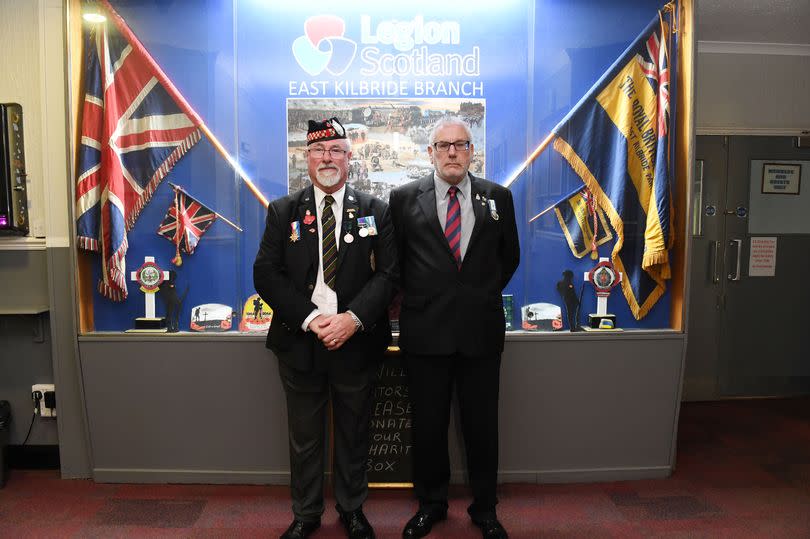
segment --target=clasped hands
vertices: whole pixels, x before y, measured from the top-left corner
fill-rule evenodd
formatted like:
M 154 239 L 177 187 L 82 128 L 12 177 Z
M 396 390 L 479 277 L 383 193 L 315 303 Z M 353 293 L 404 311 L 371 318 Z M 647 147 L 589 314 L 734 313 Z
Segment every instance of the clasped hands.
M 310 321 L 308 328 L 321 340 L 326 348 L 331 351 L 339 349 L 356 331 L 356 326 L 354 320 L 350 314 L 346 313 L 337 313 L 339 314 L 329 315 L 320 314 Z

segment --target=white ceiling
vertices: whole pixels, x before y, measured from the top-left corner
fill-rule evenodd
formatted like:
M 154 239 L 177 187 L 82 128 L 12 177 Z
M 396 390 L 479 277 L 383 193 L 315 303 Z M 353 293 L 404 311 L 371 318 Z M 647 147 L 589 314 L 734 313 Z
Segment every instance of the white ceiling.
M 697 26 L 697 40 L 702 41 L 810 44 L 810 0 L 697 0 L 696 22 Z

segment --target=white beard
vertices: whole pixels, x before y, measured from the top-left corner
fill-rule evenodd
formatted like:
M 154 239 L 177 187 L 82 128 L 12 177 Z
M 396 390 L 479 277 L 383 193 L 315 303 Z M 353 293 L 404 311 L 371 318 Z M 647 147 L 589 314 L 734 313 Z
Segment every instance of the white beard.
M 316 172 L 316 178 L 320 184 L 326 187 L 331 187 L 339 183 L 340 179 L 340 174 L 338 169 L 332 168 L 324 168 Z

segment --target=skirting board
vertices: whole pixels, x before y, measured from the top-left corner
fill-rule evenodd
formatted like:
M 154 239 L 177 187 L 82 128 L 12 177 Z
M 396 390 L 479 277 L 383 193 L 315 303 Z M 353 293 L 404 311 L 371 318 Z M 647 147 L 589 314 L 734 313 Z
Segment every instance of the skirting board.
M 151 483 L 155 484 L 170 483 L 193 484 L 245 484 L 288 485 L 290 480 L 290 472 L 270 472 L 214 470 L 123 469 L 95 468 L 93 474 L 93 480 L 102 483 Z M 498 472 L 498 483 L 584 483 L 666 478 L 671 475 L 672 469 L 667 466 L 637 468 L 613 468 L 570 470 L 520 471 Z M 465 473 L 461 471 L 453 471 L 450 479 L 453 484 L 463 484 L 467 482 Z M 332 474 L 326 474 L 327 478 Z

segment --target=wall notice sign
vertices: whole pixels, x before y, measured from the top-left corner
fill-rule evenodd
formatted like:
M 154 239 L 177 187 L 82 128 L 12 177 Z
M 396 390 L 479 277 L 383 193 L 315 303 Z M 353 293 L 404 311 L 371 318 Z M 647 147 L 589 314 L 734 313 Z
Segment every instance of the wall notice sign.
M 800 187 L 802 164 L 774 163 L 764 163 L 763 168 L 762 193 L 767 194 L 785 194 L 798 195 L 800 192 Z
M 751 237 L 749 268 L 748 277 L 765 276 L 775 276 L 775 272 L 777 245 L 777 237 Z

